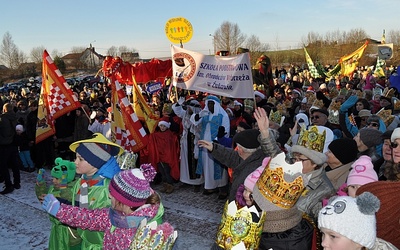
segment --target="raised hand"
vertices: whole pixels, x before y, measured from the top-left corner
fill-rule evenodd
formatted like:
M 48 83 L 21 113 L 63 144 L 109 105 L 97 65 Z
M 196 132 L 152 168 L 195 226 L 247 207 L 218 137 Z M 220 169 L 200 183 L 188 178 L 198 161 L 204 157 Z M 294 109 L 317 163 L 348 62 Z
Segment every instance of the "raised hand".
M 263 138 L 268 138 L 269 136 L 269 128 L 270 124 L 269 119 L 266 112 L 263 108 L 257 107 L 254 112 L 254 116 L 257 122 L 260 132 L 260 133 Z

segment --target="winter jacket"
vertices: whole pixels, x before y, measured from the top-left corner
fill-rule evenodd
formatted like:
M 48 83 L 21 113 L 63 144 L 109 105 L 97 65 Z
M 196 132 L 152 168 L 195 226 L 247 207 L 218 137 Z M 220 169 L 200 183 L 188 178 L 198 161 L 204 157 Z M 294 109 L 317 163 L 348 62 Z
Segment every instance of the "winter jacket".
M 15 128 L 17 124 L 17 118 L 15 114 L 16 113 L 11 113 L 7 112 L 0 115 L 0 145 L 4 145 L 4 146 L 13 144 L 15 132 Z
M 317 221 L 319 211 L 322 209 L 322 200 L 325 198 L 329 198 L 334 195 L 336 191 L 331 182 L 327 176 L 324 168 L 320 168 L 320 169 L 312 171 L 309 175 L 311 175 L 311 179 L 309 180 L 308 184 L 300 197 L 296 203 L 296 207 L 307 214 L 316 221 Z
M 125 228 L 121 228 L 113 226 L 110 220 L 110 208 L 95 209 L 95 210 L 88 209 L 65 205 L 66 204 L 61 204 L 60 210 L 57 212 L 56 217 L 63 223 L 89 231 L 100 231 L 104 232 L 104 240 L 103 245 L 99 248 L 106 250 L 119 249 L 123 250 L 128 249 L 138 227 Z M 156 217 L 161 204 L 156 204 L 152 205 L 146 204 L 136 210 L 128 216 L 146 217 L 150 221 Z M 93 249 L 89 247 L 88 249 Z
M 213 150 L 211 153 L 215 160 L 219 161 L 223 165 L 230 167 L 233 171 L 232 179 L 232 183 L 229 195 L 229 201 L 235 200 L 236 196 L 236 192 L 240 185 L 243 184 L 248 175 L 258 168 L 261 164 L 263 159 L 268 156 L 260 149 L 259 149 L 252 154 L 245 160 L 239 156 L 238 152 L 233 149 L 225 147 L 219 144 L 213 143 Z
M 338 191 L 341 186 L 345 183 L 346 183 L 349 172 L 350 172 L 351 166 L 354 163 L 352 162 L 345 164 L 337 168 L 329 170 L 326 171 L 326 174 L 335 189 L 335 191 Z

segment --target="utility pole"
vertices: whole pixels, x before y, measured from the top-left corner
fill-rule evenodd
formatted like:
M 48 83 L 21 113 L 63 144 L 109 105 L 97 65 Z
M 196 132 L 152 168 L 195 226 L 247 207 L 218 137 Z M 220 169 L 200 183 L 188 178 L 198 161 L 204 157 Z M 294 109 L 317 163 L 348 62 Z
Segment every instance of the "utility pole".
M 213 37 L 213 42 L 214 56 L 216 53 L 216 45 L 215 36 L 211 34 L 208 35 L 212 37 Z

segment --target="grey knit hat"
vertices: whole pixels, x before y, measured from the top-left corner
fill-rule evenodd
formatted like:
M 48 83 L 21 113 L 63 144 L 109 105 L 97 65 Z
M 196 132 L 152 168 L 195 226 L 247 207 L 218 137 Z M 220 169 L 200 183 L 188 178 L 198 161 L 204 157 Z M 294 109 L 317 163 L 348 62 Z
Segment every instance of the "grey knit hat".
M 294 153 L 299 153 L 305 156 L 314 162 L 315 164 L 320 165 L 324 164 L 326 162 L 327 158 L 325 154 L 314 150 L 308 149 L 306 147 L 298 145 L 294 145 L 291 149 L 291 152 Z
M 368 148 L 381 144 L 382 142 L 381 135 L 382 137 L 382 132 L 376 129 L 370 128 L 362 128 L 359 132 L 360 136 L 360 140 L 364 143 L 364 145 L 368 147 Z

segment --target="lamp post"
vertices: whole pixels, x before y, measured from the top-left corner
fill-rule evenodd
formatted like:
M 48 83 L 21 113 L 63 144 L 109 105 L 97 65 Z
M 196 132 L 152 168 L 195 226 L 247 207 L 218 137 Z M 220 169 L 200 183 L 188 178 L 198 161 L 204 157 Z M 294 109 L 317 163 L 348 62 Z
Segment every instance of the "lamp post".
M 216 53 L 216 45 L 215 36 L 211 34 L 208 35 L 212 37 L 213 37 L 213 42 L 214 56 Z

